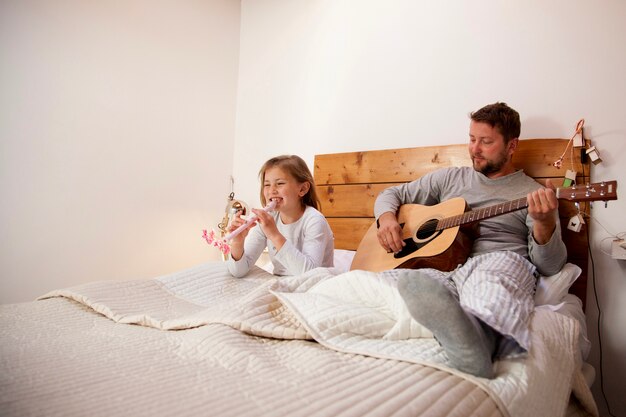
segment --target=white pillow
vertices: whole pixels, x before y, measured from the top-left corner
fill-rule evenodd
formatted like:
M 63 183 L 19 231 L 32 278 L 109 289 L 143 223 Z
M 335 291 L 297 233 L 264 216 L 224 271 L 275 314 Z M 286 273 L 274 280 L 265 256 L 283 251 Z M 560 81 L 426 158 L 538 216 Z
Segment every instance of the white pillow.
M 578 266 L 567 262 L 558 273 L 554 275 L 545 277 L 541 276 L 538 281 L 535 296 L 535 306 L 546 305 L 555 305 L 561 303 L 567 294 L 570 287 L 580 274 L 581 270 Z
M 351 264 L 356 252 L 356 251 L 345 250 L 339 249 L 334 249 L 334 268 L 336 268 L 338 273 L 349 272 Z
M 572 294 L 566 294 L 562 301 L 562 303 L 556 311 L 560 313 L 568 316 L 578 321 L 580 325 L 579 343 L 583 361 L 586 360 L 589 354 L 591 347 L 591 343 L 588 338 L 586 321 L 586 317 L 582 308 L 582 302 L 579 298 Z

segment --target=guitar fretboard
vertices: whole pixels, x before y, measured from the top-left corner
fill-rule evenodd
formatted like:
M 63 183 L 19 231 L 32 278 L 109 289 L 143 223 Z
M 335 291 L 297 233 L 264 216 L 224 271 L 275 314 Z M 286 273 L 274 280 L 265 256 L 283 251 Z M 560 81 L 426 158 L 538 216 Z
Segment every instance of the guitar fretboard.
M 518 199 L 487 207 L 471 210 L 458 215 L 449 217 L 439 220 L 433 219 L 426 224 L 424 230 L 429 232 L 438 231 L 480 221 L 484 219 L 501 215 L 516 211 L 528 207 L 527 197 L 523 197 Z M 616 188 L 617 190 L 617 181 L 609 181 L 581 186 L 576 185 L 569 187 L 556 189 L 556 195 L 558 200 L 566 200 L 574 202 L 585 201 L 596 201 L 600 200 L 607 201 L 617 199 Z
M 442 219 L 438 223 L 436 230 L 442 230 L 479 221 L 488 218 L 494 217 L 516 211 L 527 207 L 528 205 L 527 198 L 522 198 L 495 205 L 469 211 L 462 214 Z

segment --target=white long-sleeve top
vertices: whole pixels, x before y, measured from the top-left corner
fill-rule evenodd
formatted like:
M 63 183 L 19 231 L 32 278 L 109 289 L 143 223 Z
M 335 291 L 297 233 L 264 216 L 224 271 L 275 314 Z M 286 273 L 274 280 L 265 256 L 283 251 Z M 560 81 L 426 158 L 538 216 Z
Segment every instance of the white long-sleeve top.
M 244 277 L 260 256 L 264 249 L 268 247 L 269 257 L 273 265 L 273 274 L 278 275 L 297 275 L 317 267 L 333 267 L 334 238 L 329 225 L 324 216 L 317 210 L 311 206 L 307 206 L 301 218 L 294 223 L 284 224 L 280 219 L 280 214 L 276 212 L 272 213 L 279 232 L 285 237 L 286 241 L 278 252 L 275 247 L 267 238 L 259 225 L 253 227 L 246 238 L 244 244 L 244 253 L 240 260 L 236 261 L 230 257 L 227 261 L 228 270 L 235 277 Z

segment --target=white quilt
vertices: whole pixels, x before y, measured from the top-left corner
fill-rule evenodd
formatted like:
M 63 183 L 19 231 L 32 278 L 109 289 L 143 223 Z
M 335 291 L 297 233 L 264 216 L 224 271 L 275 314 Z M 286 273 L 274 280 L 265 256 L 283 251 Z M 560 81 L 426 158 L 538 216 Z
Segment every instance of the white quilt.
M 333 350 L 432 366 L 472 381 L 491 395 L 501 409 L 513 416 L 564 416 L 572 391 L 584 410 L 593 416 L 598 414 L 592 396 L 582 377 L 578 349 L 578 322 L 563 315 L 544 309 L 536 309 L 532 321 L 532 345 L 528 358 L 497 362 L 497 377 L 492 380 L 476 378 L 447 367 L 445 354 L 427 330 L 411 319 L 396 289 L 394 270 L 379 274 L 357 271 L 334 275 L 333 270 L 321 268 L 300 276 L 277 278 L 257 268 L 245 279 L 236 279 L 229 276 L 223 263 L 211 263 L 153 280 L 93 283 L 49 293 L 42 298 L 62 296 L 78 301 L 119 323 L 138 324 L 165 330 L 189 329 L 213 323 L 221 323 L 250 334 L 277 339 L 312 339 Z

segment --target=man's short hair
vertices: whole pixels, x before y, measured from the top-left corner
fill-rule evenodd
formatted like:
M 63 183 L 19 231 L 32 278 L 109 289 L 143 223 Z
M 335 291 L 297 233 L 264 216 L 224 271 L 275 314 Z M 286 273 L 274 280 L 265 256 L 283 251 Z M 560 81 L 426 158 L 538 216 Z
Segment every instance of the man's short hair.
M 505 143 L 507 143 L 512 139 L 519 138 L 521 127 L 519 113 L 510 107 L 505 103 L 501 102 L 497 102 L 485 106 L 474 112 L 470 113 L 471 120 L 482 123 L 487 123 L 492 127 L 497 129 L 504 138 Z

